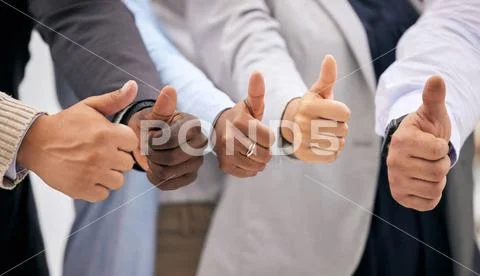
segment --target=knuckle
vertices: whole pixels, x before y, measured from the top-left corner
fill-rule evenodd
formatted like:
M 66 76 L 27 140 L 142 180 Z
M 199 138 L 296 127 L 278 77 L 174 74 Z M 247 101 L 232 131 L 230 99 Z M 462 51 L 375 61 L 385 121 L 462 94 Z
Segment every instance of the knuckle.
M 235 127 L 241 129 L 247 126 L 248 119 L 246 117 L 243 113 L 242 114 L 235 117 L 232 122 Z
M 310 131 L 310 121 L 307 117 L 303 116 L 297 116 L 295 120 L 297 125 L 298 125 L 299 129 L 304 132 L 306 131 Z
M 436 146 L 432 147 L 430 151 L 431 155 L 435 158 L 440 158 L 442 155 L 442 149 L 440 147 Z
M 311 103 L 310 105 L 310 101 L 303 101 L 299 107 L 298 106 L 297 115 L 298 117 L 306 115 L 310 109 Z
M 109 197 L 110 193 L 108 190 L 104 189 L 104 190 L 97 192 L 88 199 L 86 200 L 92 203 L 96 203 L 104 201 Z
M 394 153 L 390 152 L 388 155 L 387 160 L 386 159 L 387 166 L 389 169 L 393 169 L 397 165 L 397 161 L 398 159 L 396 158 Z
M 276 137 L 275 134 L 271 129 L 269 132 L 269 148 L 273 147 L 276 141 Z
M 400 205 L 406 208 L 410 209 L 414 209 L 415 207 L 414 203 L 409 199 L 406 196 L 402 195 L 394 199 Z
M 109 197 L 110 193 L 110 191 L 105 190 L 104 192 L 100 193 L 98 199 L 100 200 L 98 201 L 103 201 L 107 199 Z
M 169 175 L 168 168 L 167 166 L 163 166 L 159 165 L 149 162 L 150 172 L 152 177 L 156 177 L 154 178 L 159 181 L 163 180 L 168 179 Z
M 154 173 L 152 170 L 152 172 L 156 177 L 156 178 L 160 180 L 164 180 L 169 178 L 169 173 L 168 173 L 166 168 L 161 166 L 158 166 Z
M 436 208 L 437 204 L 434 200 L 430 200 L 428 201 L 427 201 L 419 208 L 416 210 L 423 212 L 431 211 Z
M 347 110 L 345 112 L 345 120 L 343 121 L 346 121 L 350 119 L 351 118 L 351 114 L 352 114 L 351 110 L 347 107 Z
M 135 164 L 135 161 L 132 156 L 131 160 L 129 160 L 128 166 L 126 171 L 128 171 L 132 170 Z
M 103 142 L 108 141 L 109 136 L 109 130 L 108 132 L 107 128 L 102 128 L 95 132 L 93 137 L 95 141 L 99 142 Z
M 449 148 L 448 143 L 444 141 L 439 141 L 441 140 L 437 139 L 438 141 L 436 147 L 438 151 L 438 158 L 441 158 L 447 155 L 448 155 Z
M 266 168 L 266 164 L 260 164 L 258 167 L 257 171 L 259 172 L 263 172 Z
M 446 175 L 446 173 L 444 168 L 445 167 L 440 164 L 436 164 L 432 167 L 431 172 L 431 174 L 434 180 L 439 181 L 441 181 Z
M 442 183 L 436 183 L 438 184 L 434 184 L 434 185 L 431 192 L 432 196 L 435 198 L 441 197 L 443 193 L 444 187 Z
M 161 180 L 157 178 L 159 177 L 152 172 L 150 171 L 147 172 L 147 177 L 150 183 L 156 186 L 157 185 L 161 182 Z
M 348 135 L 348 125 L 345 123 L 343 123 L 337 127 L 337 131 L 338 135 L 336 136 L 345 137 Z
M 113 190 L 117 190 L 121 188 L 123 186 L 124 182 L 124 178 L 123 173 L 113 184 L 112 188 Z
M 204 135 L 203 135 L 199 120 L 196 119 L 191 121 L 191 125 L 188 131 L 188 135 L 187 135 L 189 139 L 202 138 L 203 138 Z
M 392 147 L 404 147 L 408 140 L 408 138 L 403 135 L 399 134 L 400 133 L 396 133 L 392 135 L 392 137 L 390 145 Z
M 351 115 L 351 111 L 344 103 L 338 102 L 338 107 L 336 107 L 337 113 L 338 111 L 338 120 L 344 122 L 348 121 L 350 119 Z
M 168 152 L 164 152 L 160 154 L 159 159 L 161 159 L 162 160 L 164 164 L 171 165 L 173 165 L 175 163 L 176 157 L 174 151 L 170 151 Z
M 271 151 L 268 151 L 264 159 L 264 162 L 267 163 L 268 163 L 272 160 L 273 156 Z
M 90 168 L 92 166 L 91 164 L 95 164 L 100 163 L 101 160 L 104 155 L 104 151 L 102 148 L 96 147 L 96 148 L 91 150 L 86 153 L 86 160 L 88 165 L 86 167 L 85 170 L 89 170 L 86 168 Z
M 397 187 L 391 185 L 391 194 L 393 199 L 400 204 L 403 205 L 404 200 L 404 196 L 402 192 L 398 191 L 400 190 L 396 188 Z
M 448 156 L 442 160 L 442 167 L 444 175 L 447 175 L 450 170 L 451 166 L 451 161 L 449 157 Z

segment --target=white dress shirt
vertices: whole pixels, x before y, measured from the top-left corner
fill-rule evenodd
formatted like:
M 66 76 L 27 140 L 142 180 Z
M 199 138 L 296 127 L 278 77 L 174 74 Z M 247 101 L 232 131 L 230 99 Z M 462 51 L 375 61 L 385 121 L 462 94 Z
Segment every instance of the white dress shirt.
M 417 23 L 405 33 L 397 47 L 397 60 L 382 76 L 379 83 L 376 98 L 376 132 L 383 136 L 389 122 L 402 116 L 416 111 L 422 103 L 422 92 L 427 79 L 432 75 L 439 75 L 444 78 L 447 88 L 447 94 L 446 103 L 452 126 L 452 133 L 451 142 L 458 157 L 461 147 L 473 130 L 480 117 L 480 0 L 434 0 L 427 2 L 425 11 Z

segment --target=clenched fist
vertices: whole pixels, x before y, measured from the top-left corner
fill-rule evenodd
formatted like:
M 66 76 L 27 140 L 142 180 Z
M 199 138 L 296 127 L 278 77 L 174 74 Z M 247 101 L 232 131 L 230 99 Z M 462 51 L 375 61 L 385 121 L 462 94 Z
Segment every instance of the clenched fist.
M 167 86 L 161 91 L 159 96 L 153 107 L 141 110 L 131 117 L 128 124 L 137 134 L 140 140 L 141 136 L 142 121 L 149 121 L 154 122 L 146 137 L 147 141 L 141 141 L 145 144 L 148 144 L 148 151 L 145 156 L 141 151 L 140 145 L 134 152 L 135 159 L 142 168 L 147 172 L 147 176 L 151 183 L 158 186 L 160 190 L 175 190 L 191 183 L 197 178 L 197 173 L 203 162 L 203 152 L 208 142 L 207 138 L 201 131 L 200 120 L 189 114 L 176 112 L 176 107 L 177 97 L 175 89 Z
M 264 110 L 264 104 L 265 86 L 263 78 L 260 73 L 253 73 L 251 77 L 250 82 L 247 99 L 237 104 L 233 108 L 223 112 L 218 119 L 215 127 L 216 141 L 214 149 L 217 154 L 220 168 L 226 173 L 240 178 L 251 177 L 264 170 L 267 164 L 271 159 L 270 147 L 274 144 L 274 133 L 265 125 L 261 122 Z
M 127 106 L 135 99 L 137 92 L 137 84 L 129 81 L 121 90 L 103 95 L 88 98 L 69 108 L 57 114 L 50 116 L 43 115 L 35 121 L 24 138 L 18 153 L 17 161 L 21 166 L 34 172 L 51 187 L 75 199 L 81 199 L 93 202 L 101 201 L 107 198 L 111 190 L 119 189 L 123 185 L 125 172 L 131 169 L 134 163 L 131 152 L 137 148 L 138 140 L 134 132 L 128 126 L 110 123 L 105 117 L 118 112 Z
M 428 211 L 434 209 L 440 201 L 446 184 L 446 178 L 451 166 L 451 161 L 449 157 L 449 142 L 451 134 L 451 125 L 445 104 L 446 90 L 445 83 L 441 77 L 435 76 L 430 78 L 426 84 L 423 94 L 423 104 L 416 112 L 405 117 L 392 137 L 387 158 L 388 175 L 392 196 L 402 206 L 420 211 Z
M 281 133 L 284 139 L 291 143 L 294 149 L 293 154 L 299 159 L 311 163 L 329 163 L 335 161 L 345 145 L 345 138 L 348 133 L 348 128 L 347 121 L 350 117 L 351 111 L 346 105 L 340 102 L 333 100 L 333 87 L 335 83 L 337 75 L 336 60 L 331 56 L 326 56 L 323 62 L 321 72 L 318 80 L 306 94 L 300 99 L 295 99 L 290 102 L 286 108 L 282 124 Z

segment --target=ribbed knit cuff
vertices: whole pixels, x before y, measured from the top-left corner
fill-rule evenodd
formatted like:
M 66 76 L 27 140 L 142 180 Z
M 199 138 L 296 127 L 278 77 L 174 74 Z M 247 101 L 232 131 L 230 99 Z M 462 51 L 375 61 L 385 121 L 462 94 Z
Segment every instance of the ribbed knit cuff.
M 26 105 L 12 98 L 5 94 L 0 92 L 0 177 L 2 177 L 2 183 L 0 184 L 0 188 L 7 189 L 12 189 L 27 175 L 26 171 L 18 172 L 15 179 L 8 179 L 5 175 L 9 167 L 14 161 L 17 152 L 25 134 L 33 121 L 38 116 L 39 112 L 33 108 Z

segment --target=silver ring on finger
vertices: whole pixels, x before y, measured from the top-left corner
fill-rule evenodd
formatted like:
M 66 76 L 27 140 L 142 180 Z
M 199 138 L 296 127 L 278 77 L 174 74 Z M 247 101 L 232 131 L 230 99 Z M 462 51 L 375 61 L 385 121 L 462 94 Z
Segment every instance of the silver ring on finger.
M 255 152 L 256 150 L 257 144 L 255 143 L 251 143 L 251 145 L 250 145 L 246 154 L 246 157 L 250 158 Z

